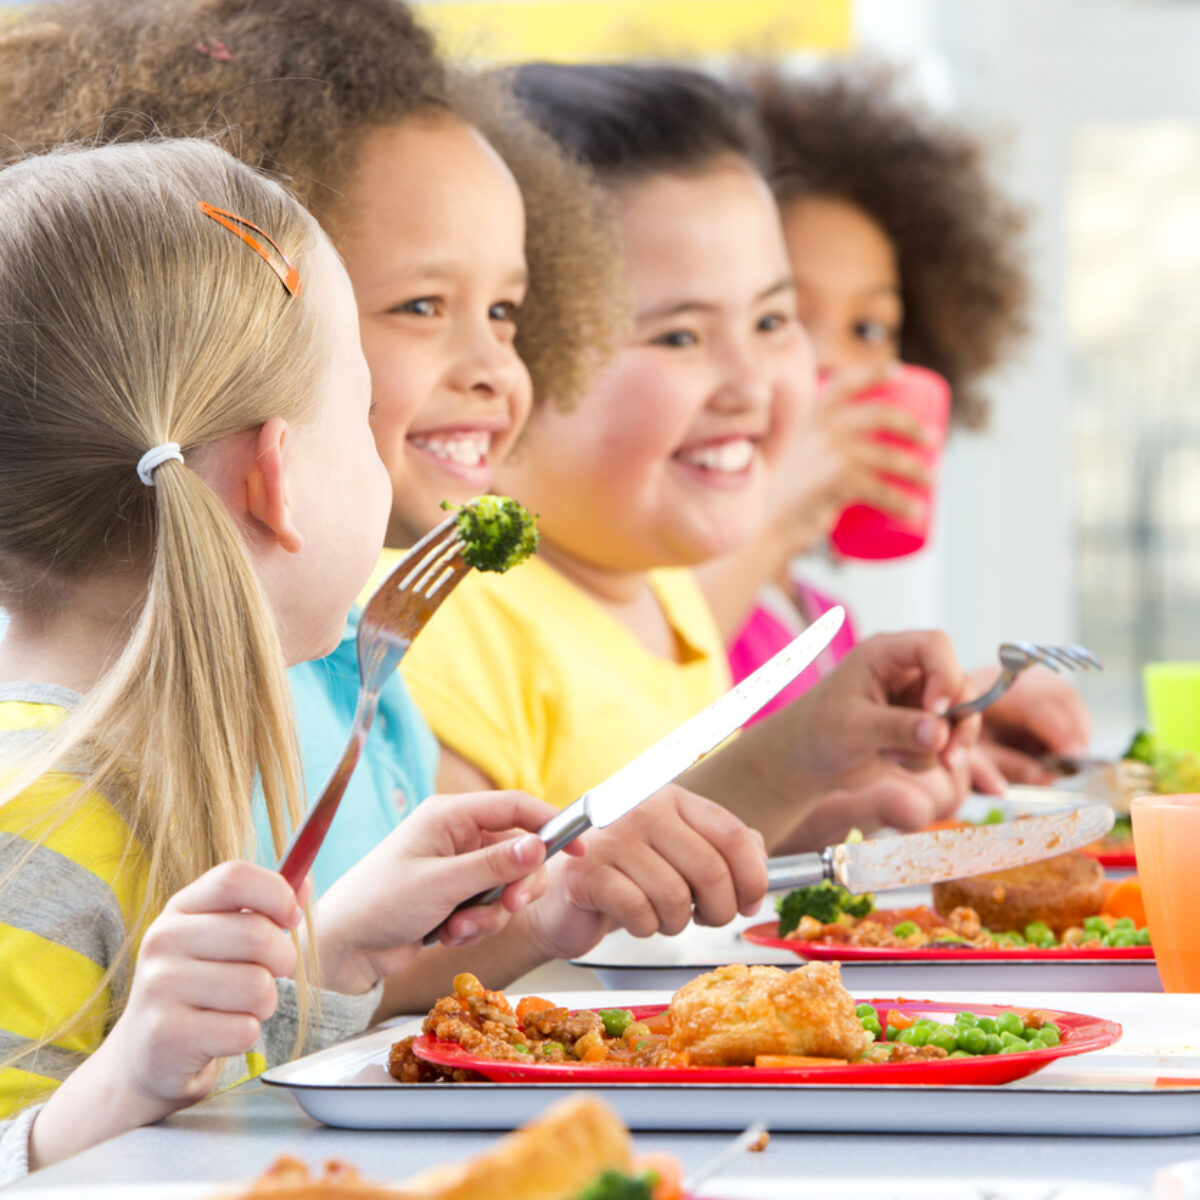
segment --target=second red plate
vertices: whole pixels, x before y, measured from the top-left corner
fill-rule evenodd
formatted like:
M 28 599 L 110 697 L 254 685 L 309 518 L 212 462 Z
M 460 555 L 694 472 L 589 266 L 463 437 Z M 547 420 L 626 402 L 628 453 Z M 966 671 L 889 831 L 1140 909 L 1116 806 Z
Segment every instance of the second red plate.
M 1154 957 L 1152 946 L 1116 947 L 1058 947 L 1046 949 L 1031 947 L 984 949 L 974 948 L 861 946 L 784 938 L 778 936 L 778 922 L 773 921 L 750 926 L 741 935 L 752 944 L 791 951 L 808 960 L 847 962 L 894 962 L 913 963 L 959 961 L 986 962 L 1043 962 L 1096 961 L 1113 962 L 1152 961 Z

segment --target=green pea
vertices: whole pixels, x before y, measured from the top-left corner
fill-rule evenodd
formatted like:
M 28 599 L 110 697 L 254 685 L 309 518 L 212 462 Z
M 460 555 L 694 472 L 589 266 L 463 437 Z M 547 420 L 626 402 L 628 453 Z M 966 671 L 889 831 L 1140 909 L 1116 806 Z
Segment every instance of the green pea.
M 1058 940 L 1052 932 L 1044 935 L 1036 941 L 1037 948 L 1047 949 L 1051 949 L 1058 946 Z
M 943 1026 L 929 1034 L 928 1044 L 945 1050 L 949 1053 L 958 1049 L 958 1039 L 952 1026 Z
M 910 1044 L 919 1047 L 925 1046 L 929 1043 L 930 1035 L 930 1030 L 926 1027 L 919 1025 L 915 1025 L 910 1029 L 911 1035 Z
M 915 1044 L 914 1041 L 916 1026 L 910 1026 L 895 1033 L 894 1037 L 890 1039 L 902 1044 L 911 1045 Z M 889 1026 L 889 1031 L 895 1028 L 894 1026 Z
M 1089 932 L 1107 932 L 1109 926 L 1105 919 L 1098 916 L 1085 917 L 1083 923 L 1083 928 Z
M 982 1017 L 978 1019 L 977 1026 L 980 1029 L 986 1034 L 993 1035 L 997 1033 L 997 1026 L 995 1018 L 989 1017 Z
M 1039 1031 L 1039 1037 L 1046 1046 L 1055 1046 L 1059 1044 L 1061 1040 L 1061 1036 L 1058 1027 L 1050 1022 Z
M 627 1009 L 603 1009 L 599 1013 L 605 1032 L 608 1036 L 616 1038 L 621 1036 L 627 1027 L 633 1020 L 633 1013 Z
M 1052 934 L 1050 928 L 1045 922 L 1039 921 L 1035 921 L 1028 924 L 1025 928 L 1024 935 L 1027 940 L 1033 942 L 1039 942 L 1048 934 Z
M 1037 1050 L 1042 1050 L 1047 1048 L 1047 1043 L 1039 1037 L 1036 1037 L 1026 1040 L 1026 1049 L 1030 1051 Z
M 1022 1030 L 1021 1037 L 1027 1042 L 1038 1039 L 1040 1035 L 1040 1030 L 1027 1027 Z
M 1150 946 L 1150 937 L 1148 928 L 1142 928 L 1137 931 L 1135 938 L 1135 944 L 1139 946 Z
M 956 1049 L 949 1054 L 949 1058 L 968 1058 L 973 1056 L 966 1051 L 961 1049 Z
M 856 1015 L 860 1018 L 867 1016 L 873 1016 L 877 1015 L 874 1006 L 866 1003 L 861 1003 L 856 1006 Z
M 514 1050 L 520 1054 L 526 1055 L 530 1054 L 530 1050 L 528 1046 L 522 1043 L 514 1044 Z
M 892 931 L 894 936 L 901 938 L 907 938 L 917 931 L 917 925 L 912 921 L 904 921 L 895 925 Z
M 886 1040 L 894 1042 L 899 1040 L 899 1036 L 902 1031 L 894 1025 L 889 1023 L 886 1029 Z
M 1009 1054 L 1025 1052 L 1027 1048 L 1026 1043 L 1019 1039 L 1015 1042 L 1002 1046 L 999 1052 L 1001 1054 Z
M 882 1030 L 881 1025 L 877 1017 L 872 1016 L 870 1017 L 862 1017 L 861 1022 L 862 1026 L 865 1031 L 872 1033 L 878 1038 L 882 1036 Z
M 961 1011 L 955 1014 L 955 1023 L 959 1028 L 976 1027 L 978 1020 L 975 1014 L 965 1011 Z
M 1003 1045 L 1000 1034 L 990 1034 L 986 1036 L 986 1043 L 984 1053 L 989 1055 L 999 1053 Z
M 1119 929 L 1132 930 L 1136 930 L 1136 925 L 1133 919 L 1127 916 L 1123 916 L 1116 920 L 1114 928 Z
M 1024 1023 L 1021 1017 L 1015 1012 L 1007 1011 L 1000 1014 L 996 1019 L 996 1027 L 998 1032 L 1002 1034 L 1006 1032 L 1011 1034 L 1020 1035 L 1024 1028 Z
M 549 1057 L 555 1052 L 561 1052 L 565 1053 L 565 1047 L 560 1043 L 556 1041 L 548 1041 L 543 1043 L 540 1049 L 544 1057 Z
M 1136 945 L 1136 933 L 1130 930 L 1122 928 L 1117 928 L 1103 938 L 1103 942 L 1106 947 L 1117 948 L 1126 948 Z
M 976 1027 L 965 1027 L 958 1033 L 958 1044 L 960 1049 L 974 1055 L 986 1053 L 988 1035 Z

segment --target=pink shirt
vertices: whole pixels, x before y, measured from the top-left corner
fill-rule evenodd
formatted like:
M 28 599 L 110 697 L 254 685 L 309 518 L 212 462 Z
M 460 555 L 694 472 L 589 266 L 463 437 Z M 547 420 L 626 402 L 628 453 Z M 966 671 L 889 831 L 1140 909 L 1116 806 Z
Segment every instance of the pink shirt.
M 728 656 L 734 683 L 739 682 L 785 646 L 810 623 L 834 606 L 837 602 L 793 576 L 791 597 L 777 589 L 771 589 L 763 594 L 733 643 Z M 748 724 L 754 723 L 795 699 L 813 686 L 833 669 L 855 644 L 857 638 L 848 615 L 846 620 L 828 648 L 819 658 L 767 704 Z

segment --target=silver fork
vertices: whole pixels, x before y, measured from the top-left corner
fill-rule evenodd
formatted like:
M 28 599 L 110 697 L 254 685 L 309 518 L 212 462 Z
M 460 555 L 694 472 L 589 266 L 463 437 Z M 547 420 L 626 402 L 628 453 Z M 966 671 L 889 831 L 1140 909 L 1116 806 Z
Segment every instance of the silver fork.
M 360 680 L 358 699 L 350 736 L 340 762 L 295 832 L 277 868 L 293 888 L 297 890 L 313 865 L 361 753 L 376 712 L 381 688 L 400 662 L 412 641 L 470 569 L 462 557 L 455 513 L 450 515 L 410 549 L 374 593 L 360 616 L 356 643 Z
M 1025 643 L 1005 643 L 998 648 L 1002 672 L 989 689 L 974 699 L 952 707 L 945 713 L 946 719 L 953 720 L 980 711 L 993 703 L 1006 693 L 1021 672 L 1037 663 L 1058 672 L 1063 668 L 1070 670 L 1103 670 L 1103 663 L 1086 648 L 1076 645 L 1049 645 Z

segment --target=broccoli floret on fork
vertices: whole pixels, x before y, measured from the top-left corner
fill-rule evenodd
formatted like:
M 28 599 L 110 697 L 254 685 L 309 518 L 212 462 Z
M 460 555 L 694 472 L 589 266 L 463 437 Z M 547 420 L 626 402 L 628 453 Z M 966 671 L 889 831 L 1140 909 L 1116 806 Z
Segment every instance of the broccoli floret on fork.
M 516 501 L 504 496 L 484 495 L 471 500 L 458 509 L 457 524 L 463 559 L 472 567 L 481 571 L 504 572 L 524 561 L 535 551 L 538 541 L 535 517 Z M 443 509 L 454 508 L 448 502 L 442 501 Z

